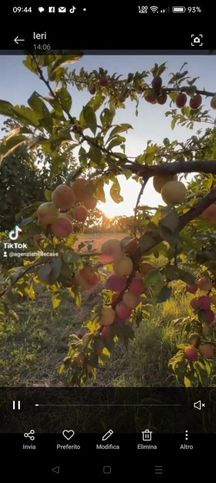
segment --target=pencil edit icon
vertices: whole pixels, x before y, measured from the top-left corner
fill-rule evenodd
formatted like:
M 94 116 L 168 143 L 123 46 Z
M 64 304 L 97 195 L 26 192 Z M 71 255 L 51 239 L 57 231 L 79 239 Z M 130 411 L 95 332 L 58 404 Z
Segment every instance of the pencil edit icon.
M 102 436 L 102 440 L 103 442 L 110 438 L 113 434 L 115 432 L 111 429 L 109 430 Z

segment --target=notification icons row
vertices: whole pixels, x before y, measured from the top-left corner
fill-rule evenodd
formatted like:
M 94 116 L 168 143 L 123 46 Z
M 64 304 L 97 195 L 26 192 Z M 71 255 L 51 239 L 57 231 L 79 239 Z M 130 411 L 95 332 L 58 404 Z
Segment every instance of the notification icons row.
M 54 6 L 42 7 L 44 6 L 39 6 L 38 8 L 38 12 L 41 13 L 57 13 L 64 14 L 68 13 L 72 14 L 76 12 L 77 7 L 75 6 L 68 7 L 64 6 L 60 6 L 58 7 Z M 83 10 L 84 13 L 87 10 L 85 6 L 82 10 Z

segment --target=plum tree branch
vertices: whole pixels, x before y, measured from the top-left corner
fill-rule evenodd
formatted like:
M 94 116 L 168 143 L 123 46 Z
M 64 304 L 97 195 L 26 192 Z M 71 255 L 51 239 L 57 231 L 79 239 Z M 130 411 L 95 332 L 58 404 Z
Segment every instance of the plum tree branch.
M 146 177 L 143 182 L 137 198 L 136 205 L 134 209 L 134 235 L 136 238 L 137 232 L 137 227 L 136 220 L 137 222 L 138 209 L 140 201 L 141 198 L 144 191 L 146 185 L 148 181 L 149 177 Z
M 187 161 L 181 160 L 170 163 L 166 163 L 158 165 L 154 165 L 150 166 L 146 165 L 141 165 L 135 162 L 129 165 L 125 164 L 125 168 L 129 169 L 132 173 L 144 178 L 147 177 L 152 177 L 158 175 L 164 176 L 169 174 L 173 175 L 183 173 L 191 173 L 195 172 L 216 174 L 216 160 L 203 160 Z
M 179 217 L 179 222 L 178 229 L 179 233 L 189 222 L 198 217 L 199 217 L 202 212 L 210 205 L 215 202 L 216 202 L 216 188 L 215 188 L 196 204 L 197 205 L 189 210 L 184 214 Z M 151 246 L 150 247 L 149 246 L 147 251 L 148 251 L 153 248 L 161 242 L 163 241 L 163 239 L 159 233 L 159 232 L 155 234 L 154 235 L 154 239 Z M 136 256 L 138 257 L 144 254 L 139 247 L 136 252 Z

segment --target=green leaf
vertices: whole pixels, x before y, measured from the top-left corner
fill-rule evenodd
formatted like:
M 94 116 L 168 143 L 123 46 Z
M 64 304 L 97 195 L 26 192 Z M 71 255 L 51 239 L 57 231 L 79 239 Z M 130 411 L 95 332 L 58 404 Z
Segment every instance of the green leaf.
M 62 172 L 62 168 L 64 163 L 67 158 L 67 154 L 66 152 L 62 154 L 59 154 L 52 159 L 50 173 L 50 177 L 51 179 L 57 176 Z
M 168 265 L 164 268 L 163 272 L 166 277 L 168 281 L 177 280 L 181 280 L 185 282 L 190 285 L 194 285 L 195 283 L 196 278 L 191 273 L 181 269 L 173 265 Z
M 4 139 L 0 145 L 0 162 L 2 162 L 5 157 L 12 153 L 20 146 L 25 143 L 26 143 L 27 139 L 26 136 L 22 135 L 18 135 L 18 136 L 9 137 L 8 139 Z
M 179 269 L 179 278 L 183 281 L 190 285 L 195 285 L 196 279 L 196 277 L 192 274 L 191 273 L 181 269 Z
M 94 134 L 96 133 L 97 125 L 97 121 L 96 116 L 94 110 L 88 105 L 84 107 L 82 111 L 84 119 L 87 128 L 88 127 Z
M 104 181 L 102 180 L 101 180 L 97 181 L 97 182 L 95 195 L 97 199 L 98 200 L 104 203 L 106 202 L 106 199 L 104 189 Z
M 53 309 L 57 309 L 60 305 L 62 301 L 59 297 L 58 295 L 53 295 L 52 298 L 52 305 Z
M 53 284 L 54 283 L 55 283 L 59 276 L 61 272 L 62 266 L 62 261 L 60 256 L 58 256 L 52 261 L 51 266 L 51 270 L 49 276 L 49 283 Z
M 52 126 L 53 122 L 51 114 L 43 101 L 38 93 L 35 91 L 32 95 L 28 100 L 28 103 L 31 108 L 38 114 L 38 119 L 42 119 L 44 122 L 45 127 L 49 128 L 48 130 L 53 127 Z
M 150 287 L 155 287 L 157 288 L 164 284 L 164 279 L 159 269 L 157 269 L 150 272 L 146 275 L 144 280 L 144 284 L 147 288 Z
M 193 385 L 190 379 L 186 376 L 184 376 L 184 385 L 186 388 L 190 387 L 194 386 Z
M 125 137 L 117 135 L 115 138 L 113 138 L 107 147 L 107 151 L 108 149 L 109 151 L 114 147 L 120 145 L 125 142 Z
M 64 111 L 69 112 L 71 109 L 72 103 L 72 99 L 70 94 L 68 90 L 64 87 L 61 87 L 63 88 L 57 90 L 56 93 L 60 101 L 61 105 L 64 110 Z
M 48 109 L 42 99 L 41 99 L 39 94 L 38 94 L 35 90 L 29 99 L 28 98 L 28 103 L 31 108 L 38 113 L 41 114 L 42 117 L 46 116 L 50 116 L 50 113 Z
M 129 123 L 126 123 L 119 125 L 113 128 L 111 132 L 107 141 L 108 143 L 111 138 L 113 138 L 117 134 L 121 132 L 128 131 L 128 129 L 133 129 L 132 125 L 128 124 Z
M 120 194 L 120 186 L 119 182 L 117 178 L 115 178 L 112 185 L 110 190 L 110 194 L 112 198 L 115 202 L 115 203 L 119 203 L 123 201 L 123 198 Z
M 13 106 L 13 114 L 11 117 L 18 119 L 18 121 L 32 125 L 36 127 L 40 126 L 39 125 L 39 120 L 40 116 L 34 111 L 31 109 L 25 106 L 21 105 L 16 105 L 18 106 Z
M 167 216 L 160 221 L 159 224 L 161 226 L 172 233 L 173 233 L 177 230 L 179 223 L 179 217 L 176 211 L 174 210 L 173 210 L 169 212 Z
M 38 73 L 38 69 L 36 64 L 32 55 L 27 55 L 23 62 L 23 63 L 30 71 L 34 73 Z
M 51 271 L 51 266 L 50 264 L 46 264 L 40 268 L 38 272 L 38 278 L 43 282 L 48 283 L 49 279 L 49 275 Z
M 56 56 L 56 60 L 55 61 L 52 65 L 52 72 L 54 72 L 59 66 L 63 66 L 69 64 L 73 64 L 77 62 L 82 58 L 83 54 L 81 51 L 73 51 L 75 52 L 71 52 L 71 54 L 59 55 Z
M 178 117 L 174 117 L 171 122 L 171 129 L 173 130 L 174 129 L 176 124 L 178 120 Z
M 158 303 L 159 303 L 163 302 L 169 299 L 172 293 L 172 289 L 169 287 L 163 287 L 157 295 L 157 298 L 156 299 Z
M 48 202 L 52 200 L 52 191 L 47 189 L 45 189 L 44 193 L 46 201 L 48 201 Z
M 97 92 L 95 96 L 91 98 L 92 99 L 88 102 L 87 106 L 89 106 L 95 111 L 97 111 L 102 105 L 105 99 L 105 96 L 101 93 L 103 92 Z M 112 112 L 114 112 L 113 109 Z
M 112 122 L 114 116 L 114 112 L 107 108 L 106 108 L 101 112 L 100 117 L 101 123 L 104 128 L 105 126 L 105 128 L 110 126 Z
M 140 249 L 142 254 L 146 252 L 154 246 L 154 238 L 147 234 L 145 235 L 143 235 L 140 239 Z
M 102 154 L 100 149 L 96 146 L 92 146 L 89 151 L 88 155 L 94 165 L 97 164 L 95 165 L 99 164 L 102 158 Z
M 13 105 L 11 103 L 0 99 L 0 113 L 1 115 L 10 116 L 10 117 L 13 116 Z

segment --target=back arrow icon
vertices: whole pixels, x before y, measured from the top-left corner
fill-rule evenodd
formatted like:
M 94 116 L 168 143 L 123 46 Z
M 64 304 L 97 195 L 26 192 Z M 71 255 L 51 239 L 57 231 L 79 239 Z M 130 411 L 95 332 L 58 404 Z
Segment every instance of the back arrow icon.
M 15 36 L 17 37 L 14 39 L 14 41 L 18 46 L 19 42 L 22 42 L 26 40 L 24 39 L 20 39 L 19 36 Z

